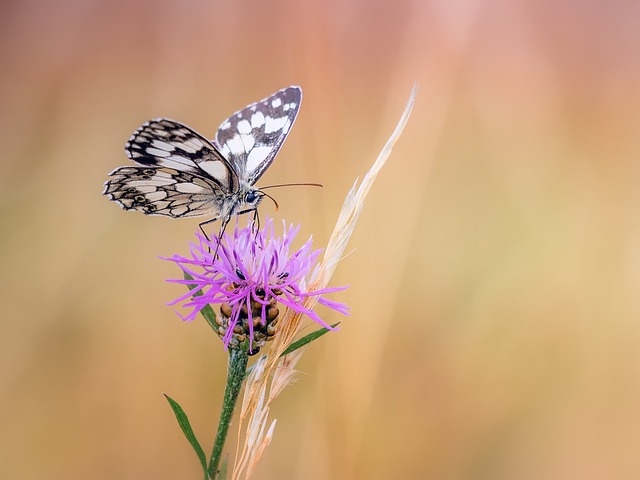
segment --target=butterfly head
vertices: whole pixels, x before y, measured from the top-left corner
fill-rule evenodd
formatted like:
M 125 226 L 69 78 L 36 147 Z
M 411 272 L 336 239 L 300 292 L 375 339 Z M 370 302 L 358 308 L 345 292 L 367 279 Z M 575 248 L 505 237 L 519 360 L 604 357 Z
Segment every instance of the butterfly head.
M 242 214 L 257 210 L 258 206 L 263 199 L 265 197 L 269 198 L 274 204 L 277 211 L 279 207 L 278 202 L 271 196 L 261 190 L 257 189 L 249 184 L 246 184 L 240 188 L 237 196 L 236 205 L 234 213 L 237 214 Z
M 256 189 L 251 188 L 245 192 L 244 196 L 243 201 L 247 206 L 257 207 L 260 202 L 265 195 L 264 193 Z
M 257 210 L 258 206 L 264 197 L 265 194 L 251 185 L 244 183 L 240 187 L 231 197 L 233 200 L 227 204 L 230 207 L 227 211 L 229 215 L 238 215 Z M 222 206 L 221 211 L 225 210 L 224 206 Z

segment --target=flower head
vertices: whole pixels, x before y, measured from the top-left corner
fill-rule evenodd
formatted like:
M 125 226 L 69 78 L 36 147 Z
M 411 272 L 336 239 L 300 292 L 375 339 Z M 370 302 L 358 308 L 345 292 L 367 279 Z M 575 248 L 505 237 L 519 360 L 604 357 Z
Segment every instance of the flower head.
M 306 288 L 306 279 L 314 267 L 321 250 L 312 250 L 310 238 L 299 250 L 292 251 L 291 244 L 299 229 L 283 224 L 284 233 L 280 238 L 274 234 L 273 220 L 267 219 L 265 227 L 257 232 L 251 224 L 245 228 L 235 227 L 232 233 L 223 235 L 219 245 L 217 236 L 210 240 L 197 232 L 198 243 L 190 245 L 190 258 L 177 255 L 167 259 L 179 265 L 182 270 L 193 278 L 188 280 L 176 279 L 168 281 L 190 285 L 194 288 L 169 304 L 181 303 L 191 311 L 185 316 L 180 315 L 183 320 L 191 322 L 205 306 L 213 304 L 220 305 L 220 315 L 215 319 L 219 326 L 218 332 L 227 346 L 235 347 L 249 335 L 250 349 L 254 354 L 275 334 L 279 314 L 278 303 L 305 315 L 326 328 L 334 330 L 313 311 L 304 307 L 303 303 L 307 297 L 318 297 L 318 302 L 346 315 L 349 309 L 343 304 L 326 299 L 321 296 L 347 287 L 326 288 L 310 292 Z

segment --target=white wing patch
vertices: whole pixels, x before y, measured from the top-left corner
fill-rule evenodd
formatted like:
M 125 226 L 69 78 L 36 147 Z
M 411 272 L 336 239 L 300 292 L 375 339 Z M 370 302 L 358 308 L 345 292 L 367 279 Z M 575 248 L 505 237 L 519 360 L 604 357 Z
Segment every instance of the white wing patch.
M 271 133 L 275 132 L 279 130 L 283 130 L 289 121 L 289 117 L 283 117 L 277 118 L 267 117 L 265 125 L 265 133 Z
M 261 112 L 255 112 L 251 117 L 251 127 L 255 129 L 262 127 L 265 123 L 265 117 L 263 113 Z
M 190 183 L 183 182 L 179 183 L 176 183 L 175 187 L 176 191 L 180 192 L 181 193 L 203 193 L 203 188 L 193 183 Z
M 271 151 L 271 147 L 267 146 L 262 146 L 260 147 L 256 147 L 252 149 L 247 157 L 246 167 L 248 171 L 256 169 L 267 157 Z
M 193 162 L 189 158 L 179 155 L 173 154 L 166 158 L 163 164 L 169 167 L 179 169 L 188 169 L 192 166 Z
M 246 120 L 242 120 L 238 122 L 237 127 L 238 132 L 245 135 L 250 134 L 252 130 L 252 127 L 250 122 Z
M 226 143 L 222 149 L 223 153 L 229 156 L 238 156 L 246 152 L 243 144 L 240 135 L 236 134 Z
M 221 148 L 221 152 L 226 155 L 234 157 L 249 153 L 251 152 L 255 145 L 255 139 L 252 135 L 248 134 L 237 134 L 226 143 L 225 146 Z
M 209 175 L 214 178 L 224 179 L 224 183 L 229 183 L 230 181 L 229 177 L 230 173 L 227 165 L 221 162 L 217 161 L 207 161 L 199 164 L 200 168 Z

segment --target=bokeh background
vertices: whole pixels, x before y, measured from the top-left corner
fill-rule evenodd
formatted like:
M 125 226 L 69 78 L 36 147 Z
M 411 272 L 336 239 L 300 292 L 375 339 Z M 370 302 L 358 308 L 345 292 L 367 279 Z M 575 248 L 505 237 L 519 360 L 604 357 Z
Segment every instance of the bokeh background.
M 301 224 L 300 243 L 312 234 L 317 248 L 326 244 L 346 191 L 368 169 L 399 118 L 414 81 L 421 82 L 413 117 L 372 191 L 345 258 L 331 283 L 352 285 L 331 298 L 349 303 L 353 312 L 339 330 L 311 346 L 301 361 L 299 380 L 282 394 L 273 412 L 278 421 L 274 440 L 255 479 L 640 479 L 640 6 L 630 1 L 525 0 L 135 1 L 3 1 L 0 7 L 0 226 L 0 301 L 0 478 L 89 479 L 200 478 L 199 466 L 160 392 L 167 392 L 182 403 L 207 451 L 215 428 L 225 375 L 226 354 L 203 321 L 185 325 L 165 303 L 183 292 L 163 280 L 180 274 L 158 256 L 185 253 L 198 223 L 126 213 L 100 195 L 108 171 L 127 162 L 123 145 L 140 123 L 160 115 L 181 120 L 210 137 L 231 112 L 290 84 L 301 84 L 305 95 L 299 119 L 279 156 L 260 183 L 321 182 L 325 187 L 274 190 L 280 209 L 265 201 L 261 214 Z M 323 312 L 328 322 L 343 320 L 337 314 Z

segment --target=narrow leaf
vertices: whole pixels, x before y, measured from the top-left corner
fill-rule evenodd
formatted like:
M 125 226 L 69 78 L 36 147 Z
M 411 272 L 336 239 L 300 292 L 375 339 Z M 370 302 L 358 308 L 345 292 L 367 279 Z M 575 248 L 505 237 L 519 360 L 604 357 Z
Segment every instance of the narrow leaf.
M 194 450 L 199 459 L 204 472 L 204 476 L 205 480 L 208 479 L 207 465 L 206 456 L 195 435 L 191 427 L 190 423 L 186 414 L 178 403 L 166 394 L 163 394 L 169 403 L 172 409 L 182 431 Z
M 321 328 L 305 336 L 294 342 L 280 355 L 281 357 L 293 352 L 298 349 L 319 338 L 331 330 L 325 328 Z M 245 377 L 249 375 L 253 370 L 255 363 L 249 367 L 246 372 Z M 340 321 L 330 326 L 333 328 L 340 324 Z
M 294 342 L 286 349 L 284 351 L 281 356 L 286 355 L 308 344 L 326 334 L 329 330 L 325 328 L 321 328 L 301 338 Z M 341 322 L 339 322 L 330 326 L 334 328 Z
M 217 335 L 218 333 L 218 326 L 216 322 L 216 317 L 215 313 L 213 309 L 210 305 L 206 305 L 199 311 Z M 185 272 L 184 273 L 184 278 L 187 280 L 193 280 L 192 276 Z M 189 290 L 193 290 L 197 286 L 194 284 L 188 284 L 187 286 Z M 200 296 L 204 294 L 200 291 L 193 294 L 196 296 Z

